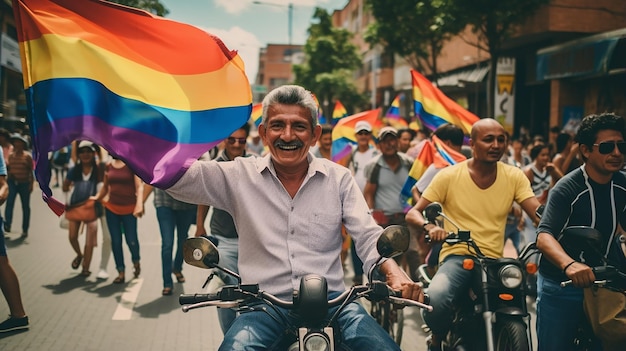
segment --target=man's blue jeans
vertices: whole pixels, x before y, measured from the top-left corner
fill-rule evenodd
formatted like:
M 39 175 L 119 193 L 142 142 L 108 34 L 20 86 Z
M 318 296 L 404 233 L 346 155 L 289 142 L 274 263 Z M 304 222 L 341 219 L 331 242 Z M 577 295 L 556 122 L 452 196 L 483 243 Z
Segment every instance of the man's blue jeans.
M 164 288 L 173 288 L 172 272 L 181 272 L 183 267 L 183 253 L 182 248 L 188 236 L 188 232 L 195 219 L 196 209 L 184 210 L 175 210 L 169 207 L 162 206 L 156 208 L 156 215 L 158 220 L 161 236 L 162 243 L 161 252 L 162 265 L 163 285 Z M 175 233 L 176 231 L 176 253 L 173 252 Z
M 244 350 L 264 350 L 273 349 L 284 335 L 284 327 L 273 319 L 265 312 L 257 311 L 242 313 L 237 317 L 225 336 L 219 350 L 223 351 Z M 389 336 L 363 308 L 360 304 L 353 302 L 343 309 L 337 321 L 341 329 L 342 341 L 342 348 L 348 350 L 400 350 L 399 346 Z M 298 317 L 279 307 L 285 314 L 292 325 L 297 325 Z M 328 316 L 332 315 L 338 307 L 330 309 Z M 271 308 L 267 308 L 268 313 L 277 314 Z M 333 293 L 330 298 L 335 297 L 340 293 Z
M 230 270 L 238 274 L 238 238 L 229 238 L 218 235 L 215 235 L 219 242 L 218 247 L 220 259 L 219 264 L 222 267 Z M 234 310 L 225 308 L 217 308 L 219 322 L 223 333 L 225 334 L 232 324 L 236 317 L 236 313 Z M 218 274 L 226 285 L 236 285 L 238 282 L 236 278 L 221 271 L 215 269 L 215 273 Z
M 125 268 L 122 241 L 122 235 L 124 235 L 131 254 L 132 263 L 138 263 L 140 260 L 140 249 L 138 240 L 137 225 L 137 218 L 131 214 L 125 215 L 118 215 L 107 209 L 105 210 L 107 223 L 111 237 L 112 250 L 116 266 L 117 272 L 124 272 Z
M 17 195 L 19 194 L 22 208 L 22 232 L 28 234 L 30 218 L 30 183 L 18 183 L 12 180 L 8 180 L 9 192 L 6 203 L 5 214 L 5 225 L 10 228 L 12 223 L 14 207 Z
M 428 288 L 428 294 L 430 298 L 430 303 L 433 308 L 433 312 L 424 312 L 424 319 L 434 334 L 440 336 L 445 335 L 448 331 L 452 322 L 452 313 L 454 306 L 454 301 L 462 294 L 467 294 L 471 283 L 472 275 L 472 271 L 463 269 L 463 260 L 469 257 L 464 256 L 449 255 L 444 260 L 438 269 Z
M 537 329 L 538 351 L 568 350 L 573 348 L 573 343 L 577 327 L 583 321 L 585 317 L 583 309 L 583 290 L 572 286 L 561 287 L 559 282 L 550 279 L 538 274 L 537 291 Z M 593 349 L 598 350 L 602 349 L 599 342 L 595 342 Z

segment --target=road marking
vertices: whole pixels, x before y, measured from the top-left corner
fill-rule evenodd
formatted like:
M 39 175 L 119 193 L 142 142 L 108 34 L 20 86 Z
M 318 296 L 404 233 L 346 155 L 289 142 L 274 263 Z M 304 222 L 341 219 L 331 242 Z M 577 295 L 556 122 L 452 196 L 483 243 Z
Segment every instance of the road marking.
M 136 302 L 143 282 L 143 278 L 138 278 L 130 281 L 127 286 L 124 292 L 121 296 L 120 301 L 112 318 L 112 320 L 130 320 L 132 316 L 133 308 Z

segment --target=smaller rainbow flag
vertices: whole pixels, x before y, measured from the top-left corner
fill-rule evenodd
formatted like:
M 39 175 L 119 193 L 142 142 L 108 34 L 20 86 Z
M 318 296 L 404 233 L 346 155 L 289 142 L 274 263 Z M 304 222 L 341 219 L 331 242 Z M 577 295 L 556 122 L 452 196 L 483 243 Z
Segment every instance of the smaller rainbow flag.
M 434 131 L 441 125 L 448 123 L 456 125 L 463 129 L 465 134 L 469 135 L 473 124 L 480 118 L 464 108 L 448 97 L 421 74 L 414 70 L 411 70 L 413 85 L 413 96 L 416 116 L 421 120 L 423 126 L 428 128 Z
M 382 121 L 380 118 L 381 108 L 362 112 L 340 119 L 336 126 L 333 128 L 332 135 L 332 145 L 331 158 L 333 161 L 341 164 L 350 154 L 352 150 L 352 146 L 356 144 L 356 138 L 354 129 L 357 122 L 362 121 L 368 121 L 372 127 L 374 135 L 382 126 Z
M 262 118 L 262 103 L 257 103 L 252 106 L 252 110 L 251 112 L 250 119 L 255 125 L 257 127 L 261 124 Z
M 385 118 L 388 124 L 392 126 L 397 129 L 403 129 L 408 127 L 408 124 L 405 119 L 400 116 L 400 108 L 401 102 L 404 98 L 404 93 L 399 93 L 394 99 L 391 104 L 385 115 Z
M 339 100 L 337 100 L 335 104 L 332 116 L 332 123 L 335 124 L 342 118 L 348 116 L 347 110 Z
M 405 199 L 410 199 L 412 196 L 411 190 L 427 169 L 432 164 L 434 164 L 436 168 L 443 168 L 463 161 L 467 158 L 463 154 L 449 147 L 438 138 L 437 136 L 433 135 L 431 140 L 426 142 L 421 150 L 412 166 L 407 179 L 401 191 L 401 196 Z
M 318 111 L 318 124 L 322 125 L 327 123 L 326 118 L 323 114 L 323 110 L 320 108 L 320 104 L 315 94 L 312 94 L 313 97 L 316 103 Z

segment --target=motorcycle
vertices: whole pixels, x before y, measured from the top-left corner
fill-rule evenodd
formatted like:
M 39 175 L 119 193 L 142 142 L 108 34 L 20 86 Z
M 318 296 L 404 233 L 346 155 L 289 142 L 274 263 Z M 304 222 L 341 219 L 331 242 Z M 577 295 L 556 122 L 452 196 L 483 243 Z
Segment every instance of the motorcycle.
M 584 226 L 572 226 L 564 229 L 559 241 L 565 251 L 572 257 L 579 258 L 584 256 L 587 262 L 591 261 L 598 265 L 592 266 L 591 268 L 596 278 L 592 284 L 594 289 L 609 289 L 622 292 L 626 294 L 626 272 L 622 272 L 616 267 L 609 264 L 601 249 L 602 245 L 602 236 L 600 232 L 593 228 Z M 572 345 L 572 350 L 579 351 L 592 350 L 597 342 L 591 324 L 586 317 L 578 326 Z M 622 234 L 616 238 L 621 247 L 626 247 L 626 236 Z M 559 284 L 563 287 L 573 284 L 571 280 L 565 280 Z
M 472 238 L 469 230 L 463 230 L 442 212 L 442 206 L 437 203 L 431 203 L 423 211 L 424 218 L 431 222 L 442 218 L 456 227 L 457 233 L 450 232 L 443 245 L 455 245 L 466 244 L 476 257 L 463 260 L 463 268 L 474 273 L 468 294 L 461 294 L 459 299 L 455 303 L 451 328 L 442 342 L 442 350 L 521 350 L 526 351 L 531 349 L 530 316 L 527 310 L 525 284 L 526 269 L 525 264 L 533 253 L 533 245 L 527 245 L 522 251 L 517 259 L 509 258 L 491 258 L 484 255 Z M 422 269 L 424 283 L 429 284 L 430 280 Z
M 217 269 L 237 278 L 238 284 L 224 286 L 215 293 L 203 294 L 182 294 L 178 299 L 184 313 L 193 309 L 211 306 L 234 309 L 238 311 L 258 311 L 267 313 L 266 308 L 272 308 L 286 331 L 279 349 L 293 351 L 332 351 L 340 349 L 341 332 L 337 327 L 336 320 L 343 309 L 352 302 L 364 297 L 372 301 L 383 301 L 400 306 L 414 306 L 430 310 L 433 308 L 426 304 L 402 298 L 400 293 L 392 290 L 383 282 L 372 279 L 374 269 L 386 258 L 392 258 L 407 250 L 409 243 L 409 233 L 406 227 L 399 226 L 388 226 L 377 241 L 377 249 L 380 257 L 374 266 L 368 272 L 369 283 L 352 287 L 329 301 L 326 281 L 324 277 L 314 274 L 305 275 L 301 278 L 299 290 L 294 292 L 292 301 L 286 301 L 259 289 L 259 284 L 243 284 L 239 275 L 219 266 L 219 253 L 217 247 L 208 239 L 204 237 L 188 238 L 183 247 L 184 260 L 189 264 L 204 269 Z M 292 325 L 287 322 L 287 317 L 276 305 L 302 317 L 303 325 Z M 331 308 L 339 306 L 329 320 L 325 320 Z

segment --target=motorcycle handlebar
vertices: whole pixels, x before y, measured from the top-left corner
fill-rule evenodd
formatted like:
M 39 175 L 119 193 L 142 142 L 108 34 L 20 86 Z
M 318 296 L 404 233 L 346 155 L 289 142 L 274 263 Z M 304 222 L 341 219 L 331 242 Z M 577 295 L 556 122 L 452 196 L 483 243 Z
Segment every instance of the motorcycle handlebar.
M 179 297 L 179 304 L 181 305 L 196 304 L 196 303 L 212 301 L 220 300 L 218 294 L 181 294 Z
M 613 266 L 600 266 L 596 267 L 590 267 L 596 276 L 600 278 L 600 279 L 594 281 L 591 285 L 602 287 L 610 283 L 616 279 L 619 280 L 626 281 L 626 273 L 622 272 Z M 560 286 L 563 287 L 573 284 L 572 280 L 561 281 Z
M 600 286 L 600 287 L 605 285 L 609 282 L 607 280 L 595 280 L 591 285 Z M 562 281 L 560 284 L 561 287 L 565 287 L 573 284 L 573 281 L 571 280 L 565 280 L 567 281 Z
M 385 283 L 379 282 L 375 282 L 370 284 L 355 286 L 343 292 L 338 296 L 328 301 L 328 307 L 330 308 L 342 305 L 351 297 L 365 297 L 376 294 L 378 299 L 386 298 L 394 304 L 404 306 L 414 306 L 426 309 L 432 312 L 432 306 L 422 303 L 402 298 L 401 292 L 392 290 Z M 181 294 L 179 297 L 179 302 L 183 307 L 183 311 L 187 311 L 195 308 L 211 306 L 218 306 L 226 308 L 234 307 L 240 304 L 243 300 L 239 299 L 235 300 L 222 300 L 220 297 L 220 292 L 213 294 Z M 291 301 L 285 301 L 267 292 L 259 291 L 256 297 L 283 308 L 290 309 L 294 309 L 294 303 Z M 380 285 L 384 285 L 384 290 L 375 289 Z M 381 291 L 386 291 L 386 293 L 381 293 Z M 248 295 L 249 298 L 254 295 Z

